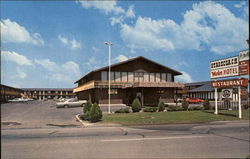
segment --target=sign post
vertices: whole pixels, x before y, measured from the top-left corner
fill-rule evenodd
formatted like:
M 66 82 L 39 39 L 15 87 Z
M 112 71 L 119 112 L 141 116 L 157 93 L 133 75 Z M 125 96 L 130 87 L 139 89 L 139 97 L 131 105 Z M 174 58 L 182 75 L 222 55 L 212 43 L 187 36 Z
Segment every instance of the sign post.
M 237 76 L 250 75 L 249 50 L 244 50 L 246 51 L 241 51 L 238 56 L 231 57 L 224 59 L 213 61 L 210 62 L 210 78 L 213 79 L 229 77 Z M 237 86 L 238 88 L 239 116 L 240 120 L 242 118 L 241 101 L 241 86 L 248 87 L 248 83 L 249 79 L 240 78 L 242 79 L 233 79 L 217 81 L 212 81 L 212 85 L 215 89 L 215 110 L 214 114 L 218 114 L 218 105 L 217 101 L 218 95 L 217 88 L 225 88 Z M 231 98 L 232 94 L 232 89 L 222 89 L 222 98 Z
M 217 88 L 215 88 L 215 110 L 214 114 L 218 115 L 216 114 L 218 114 L 218 109 L 217 100 L 218 96 L 217 92 Z
M 239 117 L 241 120 L 242 116 L 241 103 L 241 87 L 239 85 L 238 90 L 238 94 L 239 98 L 238 96 L 239 102 Z

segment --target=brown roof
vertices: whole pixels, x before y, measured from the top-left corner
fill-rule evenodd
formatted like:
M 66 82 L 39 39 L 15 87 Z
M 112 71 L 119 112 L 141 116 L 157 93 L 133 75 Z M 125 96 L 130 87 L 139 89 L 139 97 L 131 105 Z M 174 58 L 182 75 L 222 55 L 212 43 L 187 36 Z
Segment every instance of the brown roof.
M 177 75 L 181 75 L 183 74 L 175 70 L 163 65 L 151 60 L 146 58 L 142 56 L 137 56 L 139 57 L 136 57 L 129 59 L 128 60 L 117 63 L 111 65 L 111 67 L 113 67 L 123 64 L 136 60 L 141 59 L 143 59 L 157 65 L 169 70 L 173 72 Z M 82 79 L 90 74 L 100 71 L 104 70 L 109 68 L 109 66 L 105 66 L 105 67 L 100 68 L 92 71 L 88 73 L 80 79 L 73 83 L 77 83 Z

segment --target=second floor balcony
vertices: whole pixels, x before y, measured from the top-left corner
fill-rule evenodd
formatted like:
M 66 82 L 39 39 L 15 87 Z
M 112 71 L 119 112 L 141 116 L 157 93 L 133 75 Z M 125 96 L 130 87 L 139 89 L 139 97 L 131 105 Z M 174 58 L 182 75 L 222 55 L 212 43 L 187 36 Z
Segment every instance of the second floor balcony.
M 175 82 L 165 82 L 167 81 L 161 82 L 117 82 L 111 81 L 110 83 L 110 87 L 113 88 L 120 88 L 124 89 L 129 88 L 146 87 L 154 87 L 171 88 L 183 88 L 184 86 L 184 84 L 183 83 Z M 75 88 L 74 89 L 73 91 L 74 93 L 91 89 L 96 88 L 108 88 L 109 86 L 109 81 L 97 81 L 94 80 L 87 82 Z

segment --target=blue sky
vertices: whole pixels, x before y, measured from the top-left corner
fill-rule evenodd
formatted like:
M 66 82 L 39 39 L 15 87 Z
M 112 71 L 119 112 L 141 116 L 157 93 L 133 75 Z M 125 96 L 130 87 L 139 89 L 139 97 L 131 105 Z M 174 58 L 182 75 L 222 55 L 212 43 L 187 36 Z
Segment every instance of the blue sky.
M 249 24 L 248 1 L 144 1 L 41 1 L 37 2 L 33 1 L 1 1 L 1 83 L 12 86 L 19 87 L 59 87 L 64 88 L 75 87 L 74 82 L 90 71 L 108 64 L 108 49 L 104 42 L 109 41 L 113 42 L 112 51 L 112 63 L 119 62 L 137 56 L 143 56 L 184 73 L 175 79 L 178 81 L 185 82 L 192 82 L 210 80 L 209 67 L 210 61 L 237 55 L 239 51 L 249 48 L 246 42 L 249 34 L 248 26 Z

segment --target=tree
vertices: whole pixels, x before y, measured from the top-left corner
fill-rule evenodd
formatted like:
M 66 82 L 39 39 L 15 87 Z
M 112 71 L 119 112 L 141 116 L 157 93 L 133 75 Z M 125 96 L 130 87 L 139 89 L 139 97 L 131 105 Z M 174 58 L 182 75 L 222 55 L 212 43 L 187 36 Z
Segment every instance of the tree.
M 85 120 L 88 120 L 89 118 L 90 108 L 91 110 L 92 105 L 91 101 L 86 101 L 88 102 L 84 105 L 83 110 L 83 114 L 84 112 L 83 116 Z
M 187 101 L 183 101 L 182 104 L 182 109 L 184 110 L 188 110 L 189 104 Z
M 165 110 L 165 105 L 163 101 L 160 101 L 158 105 L 158 111 L 161 112 Z
M 89 114 L 89 120 L 92 122 L 96 122 L 100 120 L 101 120 L 102 116 L 102 112 L 99 106 L 95 103 L 94 103 L 91 108 Z
M 208 100 L 205 100 L 203 104 L 203 106 L 205 110 L 209 110 L 211 108 L 210 103 Z
M 132 111 L 135 112 L 139 112 L 141 109 L 141 104 L 138 98 L 135 98 L 132 103 Z

